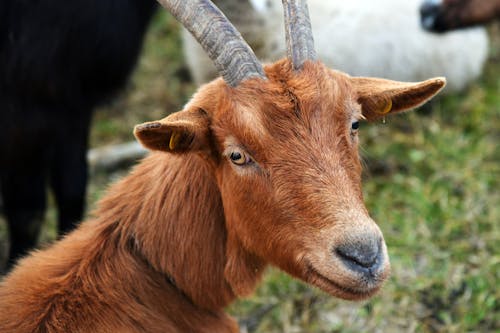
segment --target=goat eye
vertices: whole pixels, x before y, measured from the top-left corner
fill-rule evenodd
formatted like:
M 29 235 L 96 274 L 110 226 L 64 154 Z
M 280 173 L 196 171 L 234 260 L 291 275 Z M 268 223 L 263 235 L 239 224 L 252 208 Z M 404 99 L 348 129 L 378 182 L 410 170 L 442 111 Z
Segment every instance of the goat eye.
M 242 165 L 247 164 L 250 160 L 243 151 L 234 151 L 230 153 L 229 157 L 231 161 L 232 162 L 237 165 Z
M 351 129 L 354 131 L 359 129 L 359 121 L 354 121 L 353 123 L 352 121 Z

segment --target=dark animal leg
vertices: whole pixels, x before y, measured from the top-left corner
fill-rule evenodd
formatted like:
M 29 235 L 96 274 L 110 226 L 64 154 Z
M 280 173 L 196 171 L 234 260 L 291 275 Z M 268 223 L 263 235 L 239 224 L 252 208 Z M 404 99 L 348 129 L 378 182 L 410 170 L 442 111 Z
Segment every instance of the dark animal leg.
M 45 211 L 46 201 L 45 180 L 45 169 L 32 160 L 26 160 L 24 165 L 32 167 L 30 168 L 25 167 L 21 172 L 15 168 L 3 173 L 0 182 L 4 207 L 4 212 L 7 219 L 10 236 L 10 245 L 6 270 L 10 269 L 16 261 L 30 250 L 36 246 Z
M 50 179 L 50 183 L 55 197 L 58 210 L 58 227 L 59 235 L 63 235 L 74 229 L 77 224 L 82 218 L 85 207 L 85 201 L 87 177 L 88 170 L 86 156 L 90 115 L 81 118 L 66 122 L 67 127 L 62 131 L 60 136 L 56 145 L 56 152 L 52 163 Z M 90 114 L 90 110 L 86 112 Z

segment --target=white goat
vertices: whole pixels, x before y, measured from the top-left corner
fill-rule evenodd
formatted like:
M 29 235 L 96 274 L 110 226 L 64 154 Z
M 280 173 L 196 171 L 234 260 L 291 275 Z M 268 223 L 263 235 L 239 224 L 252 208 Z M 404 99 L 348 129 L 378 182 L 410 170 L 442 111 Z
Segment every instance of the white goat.
M 488 52 L 488 38 L 484 29 L 477 28 L 437 35 L 426 32 L 421 28 L 419 16 L 419 7 L 421 0 L 358 0 L 354 1 L 334 0 L 309 0 L 309 8 L 318 57 L 327 65 L 355 76 L 372 76 L 404 81 L 416 81 L 435 76 L 445 76 L 448 81 L 448 91 L 460 91 L 480 75 Z M 267 61 L 274 61 L 286 54 L 281 1 L 277 0 L 214 0 L 250 44 L 258 57 Z M 199 84 L 207 81 L 217 75 L 212 63 L 198 44 L 188 33 L 183 32 L 184 50 L 188 65 L 195 81 Z

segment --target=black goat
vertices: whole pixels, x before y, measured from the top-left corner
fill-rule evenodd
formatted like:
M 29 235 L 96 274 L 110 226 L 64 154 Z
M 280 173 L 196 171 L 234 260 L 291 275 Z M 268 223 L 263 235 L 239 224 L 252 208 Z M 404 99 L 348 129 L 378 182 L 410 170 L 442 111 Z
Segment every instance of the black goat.
M 60 234 L 69 231 L 81 219 L 84 209 L 87 174 L 86 153 L 92 110 L 99 104 L 109 99 L 124 86 L 138 58 L 146 28 L 156 8 L 156 0 L 1 0 L 0 8 L 0 188 L 10 234 L 10 249 L 8 266 L 36 244 L 46 204 L 46 184 L 49 183 L 54 193 L 58 209 L 58 226 Z

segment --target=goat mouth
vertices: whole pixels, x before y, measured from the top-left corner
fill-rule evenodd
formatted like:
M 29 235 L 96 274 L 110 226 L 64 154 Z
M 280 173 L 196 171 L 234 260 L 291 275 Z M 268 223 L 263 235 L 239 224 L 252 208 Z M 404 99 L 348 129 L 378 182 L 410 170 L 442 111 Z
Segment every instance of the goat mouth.
M 381 283 L 380 283 L 373 287 L 364 289 L 359 289 L 341 285 L 340 283 L 334 281 L 320 273 L 310 264 L 307 264 L 307 272 L 306 274 L 308 282 L 309 282 L 332 295 L 341 298 L 349 300 L 362 300 L 374 295 L 381 287 Z

